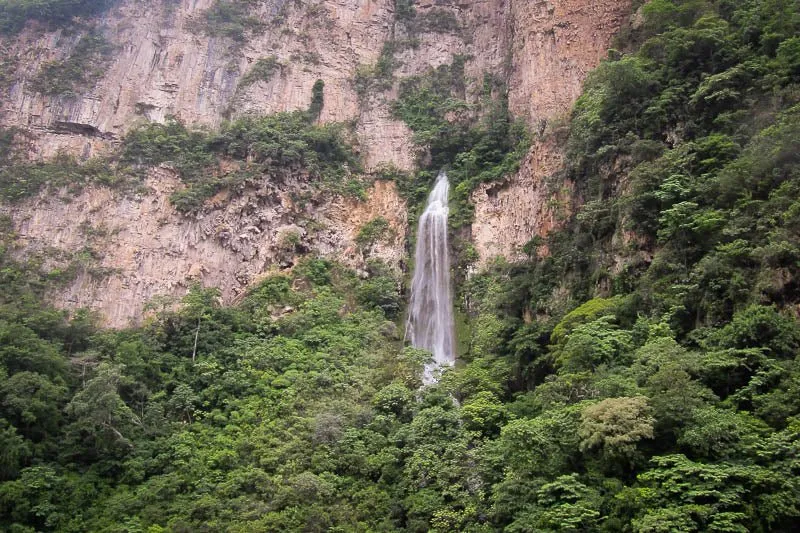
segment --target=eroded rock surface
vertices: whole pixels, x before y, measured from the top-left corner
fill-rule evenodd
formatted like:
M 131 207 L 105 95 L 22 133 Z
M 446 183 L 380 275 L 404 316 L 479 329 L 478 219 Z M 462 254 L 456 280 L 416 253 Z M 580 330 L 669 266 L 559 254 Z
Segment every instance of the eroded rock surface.
M 574 187 L 569 181 L 560 179 L 556 175 L 563 163 L 562 149 L 554 139 L 535 143 L 522 165 L 518 174 L 498 183 L 483 184 L 477 188 L 472 197 L 475 207 L 475 221 L 472 226 L 473 242 L 480 255 L 479 263 L 484 264 L 493 257 L 502 256 L 511 261 L 522 260 L 525 256 L 522 247 L 535 236 L 544 237 L 565 220 L 574 207 Z M 547 253 L 540 249 L 538 253 Z
M 87 307 L 100 311 L 107 325 L 121 327 L 140 319 L 146 302 L 159 295 L 180 297 L 194 281 L 221 288 L 223 302 L 231 302 L 251 284 L 269 273 L 292 267 L 300 257 L 310 252 L 340 260 L 356 269 L 362 267 L 365 257 L 354 241 L 361 225 L 379 216 L 390 220 L 391 238 L 374 246 L 368 253 L 399 269 L 406 230 L 406 207 L 392 182 L 376 182 L 369 190 L 365 202 L 335 197 L 324 203 L 300 203 L 293 200 L 309 190 L 302 180 L 268 184 L 244 196 L 230 199 L 216 198 L 219 206 L 196 218 L 178 214 L 169 202 L 169 194 L 183 185 L 169 168 L 156 168 L 150 174 L 146 183 L 150 193 L 138 197 L 124 196 L 104 188 L 89 188 L 68 202 L 55 198 L 42 196 L 11 209 L 18 231 L 18 242 L 30 253 L 49 253 L 54 249 L 76 253 L 90 253 L 96 258 L 88 268 L 80 268 L 75 282 L 53 297 L 57 305 L 68 308 Z
M 96 23 L 113 48 L 107 71 L 95 86 L 71 96 L 45 96 L 32 90 L 31 81 L 46 62 L 68 57 L 81 35 L 44 31 L 32 23 L 16 38 L 0 43 L 3 53 L 19 65 L 0 108 L 0 123 L 26 130 L 31 158 L 48 158 L 64 150 L 84 159 L 111 149 L 136 123 L 177 117 L 186 123 L 216 127 L 226 118 L 252 112 L 263 113 L 307 108 L 316 79 L 326 82 L 321 121 L 353 121 L 366 169 L 388 164 L 412 170 L 416 155 L 409 128 L 390 115 L 399 80 L 451 62 L 456 54 L 466 57 L 466 100 L 477 101 L 484 74 L 489 73 L 507 82 L 511 112 L 528 120 L 534 131 L 567 112 L 589 70 L 600 61 L 629 7 L 629 1 L 547 0 L 443 0 L 414 2 L 419 21 L 434 10 L 454 14 L 458 28 L 423 28 L 410 35 L 407 26 L 396 20 L 393 0 L 330 0 L 294 2 L 267 0 L 255 4 L 252 13 L 264 26 L 240 44 L 196 29 L 213 0 L 182 0 L 178 2 L 122 0 Z M 63 307 L 87 306 L 100 310 L 110 325 L 121 326 L 140 316 L 145 302 L 159 294 L 180 295 L 193 280 L 221 288 L 228 302 L 271 268 L 285 268 L 299 255 L 310 251 L 340 258 L 357 267 L 365 259 L 353 242 L 361 224 L 382 215 L 396 231 L 391 241 L 377 244 L 372 252 L 399 267 L 406 252 L 406 210 L 392 183 L 377 183 L 364 203 L 313 193 L 310 205 L 301 207 L 292 202 L 293 193 L 310 190 L 302 176 L 233 198 L 219 196 L 199 219 L 177 214 L 168 202 L 169 193 L 181 185 L 169 168 L 158 168 L 148 178 L 149 193 L 134 199 L 103 188 L 89 188 L 69 202 L 42 196 L 16 206 L 5 206 L 29 251 L 51 247 L 70 253 L 90 245 L 99 258 L 99 273 L 84 272 L 54 300 Z M 558 205 L 570 205 L 569 184 L 548 185 L 545 178 L 557 171 L 563 157 L 557 145 L 537 142 L 517 175 L 475 191 L 476 217 L 471 231 L 482 264 L 497 254 L 519 259 L 521 246 L 534 235 L 544 235 L 559 223 Z M 377 63 L 386 42 L 414 42 L 397 51 L 394 87 L 376 94 L 358 95 L 353 82 L 358 69 Z M 270 78 L 242 87 L 241 82 L 257 60 L 272 57 L 279 65 Z M 285 244 L 284 233 L 299 233 L 300 243 L 294 250 Z M 105 227 L 105 237 L 88 231 L 96 227 Z

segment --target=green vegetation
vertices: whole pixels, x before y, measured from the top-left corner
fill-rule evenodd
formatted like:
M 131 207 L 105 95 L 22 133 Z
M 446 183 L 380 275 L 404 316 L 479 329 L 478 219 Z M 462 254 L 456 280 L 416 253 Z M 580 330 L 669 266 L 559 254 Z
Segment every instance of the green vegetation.
M 68 317 L 41 303 L 41 296 L 62 274 L 10 259 L 15 243 L 8 218 L 0 220 L 0 527 L 13 531 L 586 531 L 648 533 L 661 531 L 790 532 L 800 518 L 800 398 L 800 323 L 796 317 L 800 298 L 800 97 L 797 55 L 800 10 L 793 0 L 728 2 L 652 0 L 643 10 L 645 20 L 619 38 L 618 50 L 590 76 L 563 136 L 570 164 L 564 171 L 584 202 L 562 229 L 528 243 L 526 261 L 512 265 L 499 259 L 459 285 L 463 357 L 436 385 L 420 389 L 420 372 L 428 354 L 402 346 L 398 281 L 386 264 L 370 259 L 363 278 L 325 259 L 307 259 L 288 273 L 268 277 L 233 308 L 221 307 L 215 289 L 192 288 L 179 309 L 156 312 L 140 330 L 99 331 L 85 312 Z M 436 169 L 447 166 L 454 182 L 454 223 L 461 224 L 463 191 L 513 170 L 526 141 L 509 116 L 501 87 L 490 82 L 480 105 L 467 105 L 457 63 L 404 83 L 393 111 L 411 125 L 431 164 L 410 179 L 389 166 L 375 173 L 398 181 L 411 202 L 422 200 Z M 178 123 L 144 127 L 128 139 L 123 157 L 132 164 L 171 163 L 192 187 L 211 177 L 219 156 L 270 171 L 308 165 L 320 178 L 350 157 L 328 130 L 312 125 L 307 113 L 230 123 L 216 133 L 188 130 Z M 381 221 L 371 221 L 361 231 L 364 244 L 381 235 Z M 15 138 L 3 133 L 0 146 L 5 152 Z
M 31 79 L 31 87 L 34 91 L 51 96 L 74 96 L 83 92 L 92 87 L 104 75 L 112 48 L 102 35 L 94 33 L 89 33 L 82 36 L 75 47 L 67 58 L 61 61 L 53 61 L 43 64 L 36 76 Z
M 54 191 L 65 188 L 72 194 L 78 192 L 87 184 L 96 184 L 123 189 L 135 188 L 139 182 L 127 169 L 116 167 L 112 161 L 100 158 L 94 158 L 82 163 L 77 161 L 74 157 L 64 154 L 59 154 L 47 161 L 28 161 L 20 152 L 17 147 L 19 132 L 12 128 L 0 128 L 0 201 L 13 203 L 36 194 L 45 188 Z
M 370 311 L 351 302 L 351 296 L 369 302 L 356 275 L 328 262 L 316 259 L 298 266 L 292 277 L 274 276 L 261 283 L 236 310 L 219 307 L 217 291 L 196 287 L 187 295 L 179 312 L 162 312 L 144 329 L 118 332 L 96 330 L 85 312 L 70 318 L 39 303 L 42 288 L 33 272 L 2 254 L 4 292 L 0 298 L 0 370 L 4 377 L 0 390 L 0 425 L 4 448 L 0 470 L 0 523 L 4 529 L 99 530 L 120 526 L 181 528 L 228 527 L 292 530 L 311 524 L 321 528 L 337 522 L 344 527 L 387 521 L 389 515 L 373 518 L 374 505 L 385 506 L 390 502 L 384 488 L 371 491 L 378 499 L 351 515 L 349 503 L 369 494 L 369 488 L 357 480 L 364 472 L 392 471 L 393 456 L 372 460 L 369 451 L 387 440 L 383 435 L 398 425 L 391 410 L 405 407 L 392 401 L 397 391 L 411 402 L 411 388 L 418 386 L 419 357 L 400 355 L 398 334 L 377 306 Z M 373 411 L 370 400 L 387 386 L 382 407 Z M 302 411 L 303 417 L 284 418 L 285 413 Z M 122 483 L 113 482 L 110 475 L 126 478 Z M 192 497 L 174 497 L 179 491 Z
M 388 221 L 384 217 L 380 216 L 369 221 L 360 227 L 355 239 L 356 244 L 363 248 L 370 248 L 376 243 L 387 238 L 392 231 Z
M 114 171 L 109 168 L 107 162 L 101 159 L 94 159 L 84 163 L 79 163 L 74 157 L 61 154 L 45 162 L 20 162 L 13 165 L 0 167 L 0 199 L 7 202 L 14 202 L 33 195 L 37 193 L 44 188 L 55 190 L 64 187 L 69 188 L 72 193 L 78 192 L 84 186 L 91 183 L 110 186 L 124 185 L 126 175 L 115 175 Z
M 353 80 L 353 85 L 363 105 L 371 96 L 388 91 L 394 84 L 394 72 L 401 64 L 396 55 L 408 49 L 416 49 L 420 43 L 419 34 L 427 32 L 450 33 L 459 34 L 461 29 L 456 16 L 450 11 L 438 8 L 427 10 L 422 14 L 417 14 L 412 2 L 405 0 L 395 1 L 395 12 L 396 22 L 402 29 L 401 33 L 407 37 L 388 40 L 384 43 L 377 61 L 374 65 L 360 65 Z M 463 58 L 457 59 L 462 61 L 463 68 Z
M 265 175 L 279 177 L 291 172 L 304 173 L 328 190 L 348 194 L 359 194 L 360 183 L 352 173 L 359 170 L 358 160 L 346 140 L 344 128 L 341 124 L 313 125 L 307 112 L 292 112 L 259 117 L 248 116 L 224 124 L 218 132 L 188 129 L 174 119 L 164 124 L 150 123 L 130 132 L 124 139 L 121 162 L 142 168 L 167 163 L 177 171 L 188 188 L 173 194 L 172 201 L 180 211 L 188 212 L 200 209 L 206 200 L 224 188 L 235 192 L 241 190 L 248 184 L 262 180 Z M 235 169 L 221 173 L 219 166 L 220 158 L 239 163 Z
M 403 25 L 406 32 L 414 38 L 418 33 L 427 32 L 452 33 L 459 33 L 461 29 L 456 17 L 452 11 L 445 9 L 436 7 L 427 9 L 421 13 L 416 10 L 412 0 L 395 0 L 395 15 L 398 22 Z
M 393 104 L 393 111 L 396 116 L 406 122 L 415 134 L 415 142 L 421 145 L 427 145 L 441 137 L 454 140 L 445 140 L 439 142 L 463 142 L 464 132 L 470 117 L 468 113 L 469 107 L 465 100 L 465 82 L 464 67 L 467 57 L 455 56 L 451 64 L 438 67 L 425 75 L 406 78 L 401 81 L 398 99 Z
M 14 34 L 20 31 L 28 20 L 36 20 L 52 27 L 60 27 L 69 25 L 76 18 L 87 18 L 101 13 L 113 5 L 115 0 L 0 0 L 0 34 Z
M 375 65 L 359 65 L 356 71 L 353 86 L 362 103 L 366 102 L 370 96 L 387 91 L 392 87 L 394 80 L 394 71 L 399 66 L 395 55 L 404 49 L 418 47 L 418 41 L 412 39 L 408 40 L 389 40 L 385 41 L 378 59 Z
M 262 116 L 248 116 L 224 123 L 219 131 L 192 129 L 173 119 L 163 123 L 147 123 L 134 128 L 126 135 L 118 152 L 107 157 L 94 159 L 81 163 L 71 156 L 61 155 L 48 161 L 30 162 L 15 149 L 15 131 L 0 128 L 0 199 L 11 203 L 33 195 L 46 188 L 53 190 L 65 188 L 74 193 L 91 183 L 126 189 L 140 187 L 148 168 L 166 163 L 175 170 L 187 187 L 172 194 L 171 200 L 179 211 L 188 213 L 200 210 L 208 199 L 224 189 L 236 195 L 266 179 L 280 180 L 291 174 L 307 176 L 313 185 L 322 190 L 351 197 L 364 198 L 365 181 L 360 175 L 360 163 L 350 144 L 348 132 L 343 124 L 315 125 L 309 111 Z M 321 106 L 321 90 L 311 104 Z
M 395 15 L 397 20 L 406 22 L 412 19 L 416 16 L 416 11 L 413 5 L 413 0 L 395 0 L 394 4 L 395 6 Z
M 460 33 L 461 28 L 455 15 L 452 11 L 439 8 L 432 8 L 421 14 L 417 14 L 414 18 L 414 23 L 412 27 L 418 32 L 445 33 L 451 33 L 456 34 Z
M 0 88 L 7 90 L 12 85 L 15 80 L 19 61 L 17 57 L 11 57 L 10 55 L 0 59 Z
M 275 56 L 270 56 L 265 58 L 259 58 L 241 80 L 237 88 L 237 92 L 246 88 L 259 81 L 267 82 L 271 80 L 275 73 L 281 69 L 282 65 Z
M 320 116 L 324 103 L 324 81 L 318 78 L 312 88 L 312 98 L 308 110 L 309 117 L 313 120 L 318 120 Z
M 393 104 L 393 112 L 414 131 L 414 141 L 422 150 L 419 163 L 423 170 L 415 176 L 413 185 L 402 188 L 414 195 L 408 199 L 417 206 L 421 203 L 439 169 L 446 168 L 452 185 L 450 226 L 458 229 L 472 221 L 472 211 L 469 196 L 478 184 L 498 180 L 516 171 L 530 144 L 530 139 L 523 124 L 513 120 L 509 113 L 504 87 L 496 84 L 487 76 L 480 106 L 466 103 L 466 82 L 464 72 L 465 56 L 455 56 L 451 65 L 442 65 L 425 75 L 402 80 L 398 98 Z
M 568 142 L 571 175 L 588 201 L 576 218 L 571 235 L 558 249 L 588 241 L 579 263 L 564 266 L 579 275 L 583 285 L 574 295 L 582 300 L 591 289 L 586 282 L 611 284 L 618 290 L 636 289 L 658 313 L 668 313 L 670 324 L 682 335 L 695 328 L 723 324 L 750 302 L 784 303 L 793 299 L 791 251 L 795 245 L 792 209 L 796 177 L 800 112 L 796 78 L 777 52 L 788 47 L 800 23 L 792 2 L 750 3 L 734 9 L 695 3 L 653 2 L 647 6 L 655 13 L 671 12 L 646 19 L 657 35 L 637 34 L 638 51 L 600 66 L 587 81 L 585 93 L 576 104 Z M 608 253 L 627 255 L 630 251 L 610 248 L 612 235 L 631 230 L 656 254 L 649 264 L 630 258 L 626 273 L 609 274 Z M 621 196 L 616 192 L 622 183 L 629 192 Z
M 795 207 L 800 175 L 798 84 L 792 50 L 800 24 L 797 2 L 649 2 L 643 26 L 621 38 L 616 52 L 590 76 L 570 120 L 566 176 L 575 182 L 585 203 L 562 230 L 530 243 L 529 251 L 546 246 L 548 252 L 519 265 L 500 263 L 463 285 L 461 299 L 471 321 L 471 348 L 461 380 L 482 381 L 487 391 L 498 381 L 516 393 L 504 407 L 518 417 L 501 428 L 499 441 L 510 447 L 493 490 L 493 522 L 508 530 L 689 531 L 790 531 L 800 512 L 792 448 L 796 445 L 800 406 L 789 393 L 797 382 L 800 327 L 794 309 L 798 303 Z
M 250 14 L 250 8 L 254 4 L 253 0 L 215 0 L 215 2 L 194 21 L 193 30 L 214 37 L 221 37 L 231 39 L 234 43 L 242 44 L 252 35 L 263 31 L 264 25 L 260 19 Z

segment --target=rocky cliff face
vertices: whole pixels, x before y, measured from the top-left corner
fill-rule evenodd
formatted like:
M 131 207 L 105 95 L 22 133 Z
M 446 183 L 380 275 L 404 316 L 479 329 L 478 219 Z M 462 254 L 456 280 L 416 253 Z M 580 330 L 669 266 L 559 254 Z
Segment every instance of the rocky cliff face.
M 401 264 L 406 226 L 405 205 L 391 182 L 375 182 L 365 202 L 337 198 L 323 204 L 296 201 L 308 187 L 300 177 L 297 181 L 267 184 L 245 196 L 231 199 L 221 195 L 211 201 L 217 205 L 197 217 L 188 218 L 176 212 L 169 201 L 169 194 L 182 185 L 171 170 L 159 167 L 151 172 L 146 183 L 151 192 L 141 197 L 119 197 L 105 188 L 89 188 L 69 202 L 41 197 L 11 210 L 23 250 L 70 261 L 77 254 L 91 255 L 91 263 L 78 267 L 76 280 L 53 298 L 57 304 L 66 308 L 87 307 L 98 310 L 110 326 L 123 326 L 142 315 L 146 303 L 157 296 L 182 296 L 191 284 L 198 281 L 221 289 L 223 301 L 230 302 L 243 293 L 248 285 L 270 273 L 293 266 L 299 257 L 310 252 L 324 256 L 334 256 L 355 268 L 361 267 L 367 256 L 381 257 L 396 267 Z M 380 215 L 389 220 L 392 230 L 385 239 L 364 250 L 355 243 L 358 229 Z
M 47 158 L 63 150 L 84 158 L 109 150 L 135 123 L 175 116 L 187 123 L 216 127 L 224 118 L 248 112 L 264 113 L 307 108 L 316 79 L 326 82 L 321 121 L 353 121 L 366 169 L 389 163 L 403 169 L 413 168 L 415 155 L 409 128 L 391 117 L 389 102 L 395 97 L 398 80 L 450 62 L 456 53 L 466 56 L 467 93 L 475 94 L 485 72 L 507 80 L 511 112 L 526 118 L 534 129 L 567 111 L 588 71 L 601 59 L 629 7 L 627 1 L 539 0 L 512 2 L 504 0 L 421 1 L 414 3 L 418 20 L 441 20 L 444 13 L 458 25 L 419 25 L 413 33 L 398 20 L 392 0 L 265 1 L 252 4 L 251 14 L 260 26 L 240 41 L 202 31 L 202 21 L 213 0 L 147 1 L 122 0 L 96 23 L 113 48 L 108 68 L 97 84 L 74 96 L 46 96 L 33 91 L 31 81 L 45 63 L 68 57 L 79 41 L 81 33 L 47 32 L 32 23 L 18 36 L 1 44 L 18 66 L 0 112 L 1 123 L 28 131 L 31 158 Z M 140 315 L 145 301 L 158 294 L 179 294 L 192 279 L 220 287 L 229 301 L 267 270 L 291 264 L 295 255 L 310 251 L 340 257 L 356 266 L 363 259 L 352 241 L 362 223 L 383 215 L 396 230 L 396 237 L 370 251 L 398 267 L 405 252 L 406 217 L 404 204 L 391 183 L 376 182 L 363 203 L 313 193 L 309 205 L 299 206 L 291 199 L 309 188 L 300 175 L 290 183 L 270 184 L 236 199 L 219 198 L 198 217 L 185 217 L 172 210 L 167 197 L 180 184 L 168 167 L 150 172 L 147 193 L 132 198 L 101 188 L 88 189 L 69 202 L 42 197 L 3 210 L 11 214 L 27 250 L 51 247 L 71 251 L 90 245 L 99 259 L 103 276 L 84 272 L 54 300 L 64 306 L 86 305 L 100 310 L 111 325 L 120 326 Z M 556 143 L 535 143 L 519 174 L 475 192 L 476 217 L 471 231 L 482 262 L 499 253 L 513 259 L 533 234 L 543 234 L 558 223 L 558 206 L 570 203 L 564 187 L 547 187 L 544 180 L 558 169 L 562 155 Z M 379 94 L 358 95 L 354 83 L 358 70 L 377 63 L 386 42 L 414 42 L 396 51 L 393 87 Z M 271 76 L 244 87 L 241 82 L 259 59 L 274 58 L 277 66 Z M 294 247 L 284 235 L 289 232 L 300 236 Z M 86 229 L 103 227 L 105 237 Z
M 511 68 L 509 74 L 509 106 L 514 115 L 526 117 L 532 128 L 542 131 L 548 122 L 566 116 L 573 102 L 580 94 L 581 85 L 587 74 L 606 54 L 612 37 L 625 21 L 631 2 L 590 2 L 583 0 L 557 0 L 514 3 L 511 18 Z M 551 179 L 563 164 L 563 148 L 553 138 L 548 141 L 534 143 L 519 172 L 502 183 L 482 186 L 471 196 L 475 206 L 475 221 L 472 226 L 473 240 L 482 264 L 498 254 L 513 260 L 522 258 L 522 246 L 533 237 L 546 235 L 569 213 L 578 199 L 571 194 L 572 184 Z
M 524 256 L 522 247 L 535 236 L 543 237 L 563 222 L 572 211 L 576 201 L 573 184 L 566 180 L 558 180 L 555 175 L 563 164 L 563 154 L 554 139 L 535 143 L 522 165 L 518 174 L 501 183 L 481 184 L 471 197 L 475 205 L 475 221 L 472 226 L 472 236 L 474 244 L 480 255 L 480 263 L 484 263 L 491 258 L 501 255 L 510 261 L 522 260 Z
M 118 138 L 138 120 L 162 121 L 170 115 L 190 124 L 218 125 L 226 114 L 253 111 L 264 113 L 307 108 L 315 80 L 322 79 L 326 82 L 325 104 L 320 118 L 324 121 L 342 121 L 358 117 L 358 101 L 350 83 L 356 65 L 374 63 L 391 31 L 393 11 L 390 1 L 370 2 L 347 1 L 302 3 L 273 0 L 259 3 L 252 14 L 264 25 L 243 43 L 203 33 L 202 15 L 212 6 L 213 0 L 184 0 L 180 2 L 154 1 L 123 1 L 98 22 L 104 36 L 114 46 L 113 61 L 98 85 L 77 96 L 47 96 L 33 92 L 29 83 L 44 63 L 70 56 L 81 35 L 42 31 L 33 24 L 10 44 L 8 53 L 18 58 L 22 67 L 2 109 L 4 123 L 28 128 L 39 137 L 33 146 L 36 153 L 46 157 L 63 148 L 86 156 Z M 268 81 L 259 81 L 237 93 L 237 84 L 259 58 L 275 57 L 281 66 Z M 375 144 L 382 139 L 367 137 L 367 145 Z M 69 129 L 68 125 L 81 126 L 84 132 Z

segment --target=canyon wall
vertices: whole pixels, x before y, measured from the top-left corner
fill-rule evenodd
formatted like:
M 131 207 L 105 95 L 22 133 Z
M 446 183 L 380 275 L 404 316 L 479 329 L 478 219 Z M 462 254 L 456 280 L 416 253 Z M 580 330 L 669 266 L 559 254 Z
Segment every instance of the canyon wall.
M 323 203 L 296 201 L 309 187 L 300 176 L 292 182 L 269 183 L 245 196 L 230 199 L 222 195 L 211 200 L 217 205 L 192 218 L 179 214 L 169 202 L 169 194 L 182 185 L 172 170 L 163 167 L 152 170 L 146 182 L 150 193 L 140 197 L 130 196 L 119 197 L 110 189 L 90 187 L 69 200 L 41 197 L 11 209 L 20 245 L 26 252 L 50 259 L 54 267 L 65 268 L 79 256 L 91 261 L 85 264 L 78 263 L 76 280 L 52 297 L 55 303 L 64 308 L 87 307 L 99 311 L 108 325 L 123 326 L 142 316 L 146 304 L 156 296 L 182 296 L 194 281 L 220 288 L 224 303 L 234 301 L 252 283 L 271 273 L 292 267 L 301 256 L 309 253 L 336 258 L 356 269 L 362 267 L 367 257 L 379 257 L 398 268 L 401 264 L 407 226 L 405 205 L 392 182 L 376 181 L 368 192 L 368 199 L 363 202 L 341 198 Z M 355 243 L 358 231 L 364 224 L 380 216 L 388 219 L 391 229 L 384 239 L 366 248 Z
M 606 55 L 613 36 L 626 20 L 630 9 L 630 2 L 570 0 L 513 3 L 512 15 L 511 65 L 509 76 L 509 107 L 515 115 L 525 117 L 535 131 L 544 132 L 547 124 L 557 120 L 565 120 L 573 102 L 580 95 L 581 85 L 586 76 Z M 535 236 L 544 236 L 564 219 L 579 199 L 572 195 L 572 184 L 555 178 L 563 163 L 564 149 L 554 138 L 533 144 L 518 173 L 502 182 L 480 186 L 471 196 L 475 207 L 475 220 L 472 226 L 474 244 L 480 258 L 479 263 L 484 264 L 493 257 L 501 255 L 510 260 L 518 260 L 524 257 L 522 246 Z
M 122 0 L 95 23 L 113 48 L 108 68 L 96 84 L 77 95 L 47 96 L 32 90 L 31 81 L 47 62 L 67 58 L 80 40 L 80 32 L 48 31 L 30 22 L 20 35 L 2 41 L 3 52 L 18 65 L 0 111 L 0 123 L 26 130 L 30 158 L 47 158 L 64 151 L 85 159 L 111 150 L 131 127 L 145 121 L 162 121 L 173 115 L 185 123 L 215 127 L 228 118 L 251 112 L 266 113 L 307 108 L 316 79 L 326 82 L 320 121 L 352 121 L 366 171 L 388 163 L 402 169 L 413 169 L 416 155 L 408 127 L 391 116 L 390 107 L 400 80 L 452 61 L 455 54 L 466 56 L 467 98 L 476 98 L 485 72 L 507 81 L 510 111 L 526 119 L 534 131 L 568 112 L 588 71 L 600 61 L 629 9 L 628 1 L 543 0 L 422 0 L 413 3 L 419 21 L 429 14 L 451 14 L 459 25 L 440 29 L 401 21 L 392 0 L 263 1 L 252 4 L 251 14 L 261 25 L 241 42 L 202 31 L 202 18 L 213 0 L 148 1 Z M 133 196 L 94 186 L 65 201 L 48 194 L 0 210 L 12 216 L 23 253 L 56 249 L 71 253 L 90 246 L 100 265 L 92 271 L 86 270 L 52 299 L 62 307 L 89 306 L 100 311 L 109 325 L 122 326 L 139 317 L 146 302 L 157 294 L 180 295 L 193 280 L 219 287 L 229 302 L 267 271 L 289 267 L 299 254 L 313 252 L 341 259 L 358 268 L 365 255 L 353 241 L 363 223 L 382 215 L 395 230 L 392 238 L 368 251 L 399 269 L 406 252 L 406 209 L 392 182 L 375 182 L 363 203 L 313 191 L 300 175 L 290 182 L 266 183 L 238 198 L 217 198 L 198 216 L 184 216 L 174 211 L 167 198 L 181 184 L 169 167 L 153 169 L 146 182 L 146 191 Z M 569 186 L 547 184 L 564 159 L 556 142 L 536 142 L 517 175 L 478 189 L 472 196 L 477 211 L 471 231 L 482 263 L 498 254 L 517 259 L 524 242 L 553 228 L 570 202 Z M 414 42 L 395 51 L 394 81 L 389 89 L 358 95 L 354 82 L 358 73 L 378 63 L 386 42 Z M 274 58 L 278 66 L 272 76 L 243 87 L 241 81 L 259 59 Z M 300 207 L 291 199 L 303 191 L 312 199 Z M 300 236 L 294 247 L 283 242 L 286 231 Z

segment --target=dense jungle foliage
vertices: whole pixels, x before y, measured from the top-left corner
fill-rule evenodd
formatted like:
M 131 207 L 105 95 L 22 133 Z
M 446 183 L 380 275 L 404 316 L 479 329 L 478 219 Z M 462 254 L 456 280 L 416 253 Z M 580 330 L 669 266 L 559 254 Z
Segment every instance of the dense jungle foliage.
M 309 259 L 289 273 L 270 276 L 234 307 L 221 307 L 214 289 L 193 288 L 179 307 L 156 308 L 139 330 L 104 331 L 83 311 L 68 316 L 43 304 L 42 297 L 54 281 L 43 263 L 12 260 L 16 238 L 7 219 L 0 222 L 0 527 L 12 531 L 424 531 L 791 532 L 800 519 L 800 321 L 800 6 L 796 0 L 653 0 L 643 6 L 641 21 L 620 35 L 616 51 L 591 75 L 566 127 L 556 131 L 568 148 L 570 166 L 552 180 L 572 179 L 586 203 L 566 218 L 564 229 L 525 245 L 529 260 L 514 265 L 501 261 L 462 282 L 458 302 L 468 319 L 466 355 L 433 386 L 419 388 L 425 353 L 403 347 L 398 284 L 386 266 L 373 260 L 364 278 L 324 259 Z M 451 64 L 436 77 L 407 81 L 394 108 L 429 148 L 432 167 L 404 185 L 409 198 L 420 196 L 435 166 L 449 166 L 466 178 L 496 179 L 513 166 L 522 139 L 499 98 L 498 113 L 507 120 L 462 120 Z M 203 170 L 208 164 L 191 131 L 176 130 L 181 143 L 154 142 L 156 127 L 128 154 L 134 164 L 167 161 Z M 366 244 L 387 229 L 378 218 L 360 236 Z M 233 130 L 224 150 L 251 149 Z

